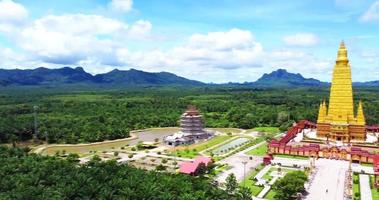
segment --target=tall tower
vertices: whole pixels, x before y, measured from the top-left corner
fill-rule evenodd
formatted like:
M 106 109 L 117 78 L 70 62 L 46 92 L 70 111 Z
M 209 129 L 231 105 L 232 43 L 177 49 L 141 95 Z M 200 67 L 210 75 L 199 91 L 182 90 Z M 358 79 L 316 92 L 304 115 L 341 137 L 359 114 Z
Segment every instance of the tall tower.
M 349 121 L 354 118 L 353 103 L 352 81 L 351 76 L 351 70 L 348 58 L 347 57 L 347 50 L 345 46 L 344 42 L 341 42 L 335 66 L 334 66 L 332 82 L 330 92 L 329 108 L 328 112 L 328 116 L 327 120 L 331 121 L 332 123 L 343 124 L 348 124 Z
M 317 136 L 327 138 L 333 141 L 338 141 L 349 142 L 352 140 L 365 140 L 366 137 L 365 132 L 365 120 L 361 101 L 358 107 L 357 116 L 354 116 L 354 109 L 352 85 L 351 70 L 348 58 L 347 50 L 344 42 L 341 42 L 338 52 L 336 63 L 334 67 L 330 93 L 329 106 L 327 109 L 326 103 L 322 103 L 320 106 L 317 124 Z

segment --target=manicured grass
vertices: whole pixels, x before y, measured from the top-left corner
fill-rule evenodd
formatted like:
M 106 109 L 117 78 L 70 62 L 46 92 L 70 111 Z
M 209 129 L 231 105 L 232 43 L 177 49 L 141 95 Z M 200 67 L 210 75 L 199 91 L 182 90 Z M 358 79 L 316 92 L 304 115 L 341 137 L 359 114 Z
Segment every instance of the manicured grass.
M 371 163 L 361 163 L 362 166 L 373 167 L 373 164 Z
M 251 189 L 252 195 L 257 196 L 262 190 L 263 188 L 264 187 L 255 185 L 256 182 L 252 179 L 265 167 L 262 165 L 260 165 L 250 173 L 240 184 L 240 186 L 245 186 Z
M 273 200 L 274 200 L 274 198 L 275 194 L 276 194 L 274 190 L 270 189 L 270 191 L 265 195 L 264 199 Z
M 271 167 L 263 176 L 262 178 L 266 180 L 268 183 L 271 178 L 272 177 L 271 174 L 274 170 L 277 170 L 273 167 Z
M 372 191 L 372 199 L 375 200 L 379 199 L 379 189 L 374 187 L 374 176 L 372 175 L 370 175 L 371 193 Z
M 186 150 L 182 150 L 174 151 L 176 152 L 170 155 L 173 155 L 179 157 L 189 158 L 193 158 L 199 155 L 200 154 L 196 151 L 192 149 L 191 150 L 189 149 L 184 149 Z
M 174 155 L 187 158 L 193 158 L 200 154 L 199 153 L 199 152 L 216 145 L 221 143 L 227 140 L 232 138 L 232 136 L 215 136 L 209 140 L 204 142 L 187 146 L 174 148 L 171 155 Z
M 298 159 L 303 160 L 307 160 L 310 158 L 306 156 L 289 155 L 283 154 L 277 154 L 273 156 L 276 157 L 285 158 Z
M 215 171 L 215 175 L 216 175 L 222 172 L 231 168 L 232 167 L 226 164 L 224 164 L 218 167 L 216 167 Z
M 272 179 L 271 173 L 275 171 L 278 171 L 278 168 L 276 167 L 271 167 L 263 176 L 262 178 L 266 180 L 268 183 L 270 179 Z M 291 171 L 295 171 L 299 169 L 291 169 L 285 168 L 281 168 L 281 171 L 284 173 L 290 172 Z
M 353 196 L 354 200 L 358 200 L 360 199 L 360 195 L 356 196 L 355 195 L 356 193 L 360 194 L 359 179 L 359 174 L 355 174 L 354 172 L 353 177 Z
M 241 129 L 235 128 L 207 128 L 207 129 L 220 132 L 223 133 L 240 133 L 244 130 Z
M 264 144 L 260 146 L 247 152 L 246 154 L 248 155 L 263 156 L 267 153 L 267 144 Z
M 261 132 L 272 133 L 279 133 L 280 131 L 278 127 L 257 127 L 250 130 Z
M 207 141 L 196 144 L 191 145 L 184 147 L 180 147 L 176 148 L 179 150 L 188 149 L 196 149 L 198 151 L 202 151 L 206 149 L 216 145 L 225 141 L 232 138 L 232 136 L 216 136 Z

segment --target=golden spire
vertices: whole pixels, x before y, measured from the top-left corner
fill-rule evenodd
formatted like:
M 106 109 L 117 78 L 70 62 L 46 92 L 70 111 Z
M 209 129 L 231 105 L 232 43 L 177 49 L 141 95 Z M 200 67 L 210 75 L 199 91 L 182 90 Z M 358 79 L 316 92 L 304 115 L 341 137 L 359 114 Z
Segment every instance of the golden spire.
M 336 63 L 334 67 L 331 87 L 328 113 L 327 117 L 327 121 L 332 123 L 341 124 L 349 124 L 349 119 L 354 119 L 353 104 L 352 82 L 351 77 L 351 71 L 349 63 L 347 56 L 347 50 L 345 45 L 343 41 L 342 41 L 339 48 Z
M 324 102 L 322 102 L 321 104 L 320 102 L 319 112 L 317 122 L 320 123 L 324 122 L 325 120 L 326 115 L 325 114 L 325 110 L 326 110 Z
M 356 116 L 357 122 L 357 124 L 360 125 L 365 125 L 365 119 L 363 109 L 362 103 L 360 100 L 359 102 L 357 114 L 357 118 Z
M 337 58 L 337 62 L 342 62 L 340 61 L 347 62 L 348 62 L 347 53 L 347 51 L 344 41 L 341 41 L 340 46 L 338 52 Z

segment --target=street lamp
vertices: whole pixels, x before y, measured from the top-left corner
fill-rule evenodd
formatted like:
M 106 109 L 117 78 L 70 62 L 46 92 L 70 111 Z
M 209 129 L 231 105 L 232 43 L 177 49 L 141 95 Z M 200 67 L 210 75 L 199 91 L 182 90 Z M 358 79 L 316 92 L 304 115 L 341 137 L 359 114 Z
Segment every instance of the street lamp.
M 245 178 L 246 174 L 246 167 L 247 161 L 243 161 L 242 163 L 244 166 L 244 172 L 243 185 L 245 188 L 245 182 L 246 182 Z

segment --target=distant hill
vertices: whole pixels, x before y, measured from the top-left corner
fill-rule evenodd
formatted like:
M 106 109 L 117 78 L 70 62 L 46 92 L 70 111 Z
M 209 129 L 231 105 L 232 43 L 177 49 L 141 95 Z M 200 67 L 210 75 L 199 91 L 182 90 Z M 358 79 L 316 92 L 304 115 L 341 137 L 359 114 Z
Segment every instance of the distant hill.
M 58 69 L 51 69 L 40 67 L 41 68 L 23 70 L 17 69 L 13 69 L 9 70 L 5 69 L 0 69 L 0 86 L 8 86 L 13 85 L 17 86 L 46 85 L 55 85 L 78 84 L 91 84 L 106 85 L 129 86 L 135 86 L 139 85 L 144 86 L 159 86 L 172 85 L 195 86 L 206 85 L 201 82 L 187 79 L 168 72 L 151 73 L 133 69 L 125 71 L 119 70 L 114 70 L 108 73 L 100 74 L 94 76 L 86 72 L 80 67 L 74 68 L 66 67 Z
M 4 69 L 0 69 L 0 85 L 6 86 L 7 85 L 40 85 L 61 84 L 69 84 L 81 82 L 91 82 L 92 76 L 91 74 L 87 73 L 80 67 L 74 68 L 66 67 L 58 69 L 51 69 L 40 67 L 41 68 L 23 70 L 19 69 L 14 69 L 8 70 Z
M 151 73 L 133 69 L 127 71 L 123 71 L 116 69 L 104 74 L 99 74 L 94 77 L 94 81 L 97 83 L 109 84 L 134 85 L 179 85 L 198 86 L 205 85 L 204 83 L 197 81 L 187 79 L 168 72 Z
M 353 84 L 354 86 L 365 87 L 379 87 L 379 81 L 369 81 L 367 82 L 354 82 Z
M 249 83 L 255 86 L 268 87 L 290 87 L 309 86 L 323 86 L 328 85 L 328 83 L 319 81 L 319 80 L 311 78 L 304 78 L 301 74 L 297 73 L 297 74 L 288 72 L 284 69 L 279 69 L 277 70 L 272 72 L 268 74 L 265 73 L 263 76 L 256 81 L 252 83 Z
M 280 69 L 264 75 L 255 82 L 215 84 L 207 84 L 199 81 L 187 79 L 176 75 L 172 73 L 164 72 L 152 73 L 134 69 L 126 70 L 120 70 L 116 69 L 106 73 L 93 75 L 84 71 L 84 69 L 80 67 L 73 68 L 67 67 L 56 69 L 41 68 L 23 70 L 19 69 L 0 69 L 0 86 L 50 86 L 73 85 L 77 84 L 93 86 L 92 85 L 110 87 L 163 86 L 229 86 L 236 87 L 243 86 L 280 88 L 281 87 L 311 87 L 328 86 L 330 83 L 320 81 L 313 78 L 304 78 L 301 74 L 288 72 L 284 69 Z M 369 82 L 357 82 L 353 83 L 354 86 L 367 87 L 379 87 L 379 81 L 371 81 Z

